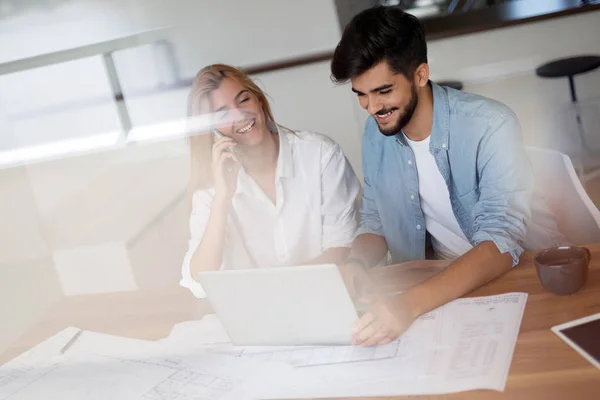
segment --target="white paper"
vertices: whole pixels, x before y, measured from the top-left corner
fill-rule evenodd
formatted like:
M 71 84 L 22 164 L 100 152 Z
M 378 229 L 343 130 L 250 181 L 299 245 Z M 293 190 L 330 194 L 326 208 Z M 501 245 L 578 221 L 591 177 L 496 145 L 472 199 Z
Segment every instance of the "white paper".
M 0 400 L 59 399 L 112 399 L 138 399 L 151 400 L 168 399 L 189 400 L 226 400 L 253 399 L 258 387 L 270 386 L 276 387 L 271 377 L 286 370 L 281 365 L 252 362 L 223 355 L 188 352 L 184 354 L 168 352 L 157 343 L 84 331 L 64 354 L 60 356 L 60 348 L 78 331 L 71 328 L 51 338 L 29 352 L 6 364 L 0 368 Z
M 515 344 L 527 297 L 526 293 L 511 293 L 503 295 L 456 300 L 421 317 L 390 347 L 358 348 L 348 352 L 351 346 L 263 347 L 244 348 L 238 357 L 213 352 L 236 347 L 217 343 L 223 339 L 213 316 L 199 325 L 192 323 L 178 326 L 170 337 L 160 342 L 153 342 L 124 338 L 84 331 L 63 355 L 59 352 L 78 330 L 70 327 L 0 368 L 0 400 L 59 399 L 118 399 L 237 400 L 263 398 L 308 398 L 439 394 L 478 389 L 504 390 Z M 351 362 L 355 351 L 362 362 Z M 303 355 L 309 347 L 314 349 L 310 356 Z M 377 353 L 385 354 L 386 358 L 378 358 Z M 174 339 L 179 346 L 166 346 L 173 343 Z M 296 368 L 291 365 L 311 367 Z
M 386 345 L 367 348 L 356 346 L 233 346 L 218 317 L 212 313 L 197 321 L 189 321 L 177 324 L 166 338 L 160 342 L 172 349 L 200 349 L 227 355 L 248 360 L 271 362 L 282 362 L 297 367 L 310 367 L 321 365 L 368 361 L 396 357 L 400 344 L 399 340 Z
M 369 347 L 351 346 L 299 346 L 271 347 L 257 347 L 253 346 L 243 347 L 234 346 L 228 347 L 213 348 L 212 351 L 223 354 L 227 354 L 244 359 L 271 362 L 281 362 L 289 364 L 295 367 L 312 367 L 322 365 L 359 362 L 370 361 L 394 357 L 398 354 L 398 350 L 400 345 L 400 339 L 386 345 Z
M 200 320 L 188 321 L 182 322 L 175 325 L 167 338 L 159 340 L 161 343 L 173 347 L 201 347 L 208 345 L 226 343 L 230 343 L 231 341 L 226 331 L 218 318 L 215 314 L 208 314 Z
M 49 338 L 40 344 L 18 356 L 0 367 L 0 400 L 6 398 L 13 393 L 18 391 L 37 379 L 53 367 L 55 363 L 59 361 L 61 349 L 78 333 L 79 329 L 73 327 L 69 327 Z
M 267 391 L 260 395 L 265 398 L 305 398 L 412 395 L 439 394 L 479 389 L 504 390 L 509 369 L 527 297 L 527 293 L 509 293 L 503 295 L 456 300 L 420 317 L 402 336 L 397 356 L 393 358 L 362 363 L 319 366 L 311 368 L 296 368 L 287 377 L 285 389 Z

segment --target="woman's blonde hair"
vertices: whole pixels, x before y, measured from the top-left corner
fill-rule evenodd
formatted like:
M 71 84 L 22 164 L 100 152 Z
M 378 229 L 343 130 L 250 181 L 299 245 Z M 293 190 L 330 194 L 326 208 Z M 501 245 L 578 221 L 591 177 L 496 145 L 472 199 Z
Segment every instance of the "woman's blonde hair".
M 255 95 L 258 99 L 265 115 L 266 124 L 274 126 L 274 118 L 265 94 L 248 75 L 236 68 L 225 64 L 214 64 L 202 68 L 194 78 L 188 100 L 188 118 L 212 112 L 210 102 L 210 93 L 219 88 L 224 78 L 233 79 Z M 214 139 L 212 134 L 195 134 L 190 137 L 190 189 L 192 193 L 198 189 L 205 189 L 212 186 L 212 174 L 211 170 L 212 154 L 212 147 Z

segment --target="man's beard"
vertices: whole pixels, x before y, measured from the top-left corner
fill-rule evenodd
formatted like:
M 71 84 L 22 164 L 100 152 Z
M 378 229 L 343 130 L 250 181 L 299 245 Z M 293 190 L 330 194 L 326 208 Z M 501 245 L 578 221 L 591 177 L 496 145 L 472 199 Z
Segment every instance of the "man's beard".
M 391 128 L 383 129 L 379 124 L 379 129 L 382 134 L 386 136 L 393 136 L 399 133 L 410 121 L 416 109 L 418 102 L 418 96 L 416 88 L 413 83 L 411 86 L 411 97 L 409 102 L 400 116 L 397 123 Z M 396 107 L 392 109 L 383 109 L 376 114 L 385 114 L 390 111 L 394 110 L 398 110 Z

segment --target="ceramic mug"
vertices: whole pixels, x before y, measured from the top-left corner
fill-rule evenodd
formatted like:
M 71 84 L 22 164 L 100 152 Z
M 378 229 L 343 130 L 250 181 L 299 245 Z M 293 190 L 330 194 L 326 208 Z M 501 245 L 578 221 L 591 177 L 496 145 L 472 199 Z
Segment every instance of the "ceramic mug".
M 534 258 L 534 262 L 539 280 L 544 287 L 550 291 L 558 295 L 569 295 L 575 293 L 581 289 L 587 280 L 589 263 L 591 258 L 591 254 L 588 248 L 576 246 L 562 246 L 544 250 L 538 253 Z

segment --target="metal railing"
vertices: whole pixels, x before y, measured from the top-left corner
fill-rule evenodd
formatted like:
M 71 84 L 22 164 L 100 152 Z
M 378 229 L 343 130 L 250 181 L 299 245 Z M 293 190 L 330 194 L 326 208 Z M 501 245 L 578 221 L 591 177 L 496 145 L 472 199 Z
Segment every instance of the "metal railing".
M 121 133 L 125 139 L 132 127 L 131 119 L 115 64 L 114 53 L 119 51 L 153 43 L 157 43 L 170 49 L 170 44 L 166 38 L 166 29 L 162 28 L 142 32 L 101 42 L 26 58 L 7 62 L 0 64 L 0 76 L 77 60 L 100 55 L 107 75 L 112 97 L 115 103 L 121 127 Z M 177 63 L 171 50 L 165 54 L 172 56 L 168 60 L 173 71 L 178 72 Z

